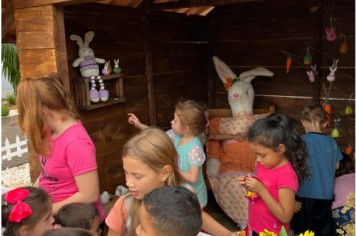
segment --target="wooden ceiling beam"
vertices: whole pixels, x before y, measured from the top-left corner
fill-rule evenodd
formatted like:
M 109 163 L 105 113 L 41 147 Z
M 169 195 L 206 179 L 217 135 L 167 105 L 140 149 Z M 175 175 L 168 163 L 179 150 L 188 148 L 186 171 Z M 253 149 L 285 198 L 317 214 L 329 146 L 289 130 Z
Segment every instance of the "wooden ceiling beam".
M 102 0 L 12 0 L 14 7 L 14 9 L 18 9 L 25 8 L 41 6 L 48 5 L 60 4 L 61 5 L 70 5 L 86 3 L 95 2 L 99 3 L 104 1 Z
M 15 20 L 14 14 L 13 1 L 11 1 L 7 6 L 5 10 L 2 14 L 2 38 L 3 40 L 5 36 L 9 31 L 12 25 L 14 24 Z
M 148 11 L 160 11 L 169 9 L 190 8 L 194 7 L 215 6 L 224 5 L 242 3 L 251 2 L 264 1 L 266 0 L 181 0 L 173 2 L 158 3 L 152 4 L 148 9 Z

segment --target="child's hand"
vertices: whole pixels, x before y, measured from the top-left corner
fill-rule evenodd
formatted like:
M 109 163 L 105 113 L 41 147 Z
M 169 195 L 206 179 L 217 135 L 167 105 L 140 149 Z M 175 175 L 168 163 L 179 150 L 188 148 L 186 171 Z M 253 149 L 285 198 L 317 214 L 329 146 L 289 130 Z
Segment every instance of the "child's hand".
M 227 236 L 240 236 L 241 231 L 233 232 L 230 231 Z
M 128 113 L 129 118 L 128 121 L 129 124 L 132 124 L 137 128 L 141 129 L 142 125 L 142 124 L 138 118 L 132 113 Z
M 239 141 L 240 142 L 245 140 L 245 136 L 241 134 L 238 134 L 234 135 L 234 140 Z
M 245 188 L 247 188 L 245 178 L 245 176 L 240 176 L 242 177 L 238 177 L 239 184 L 243 186 Z
M 246 187 L 247 188 L 251 190 L 251 191 L 256 193 L 258 194 L 265 188 L 263 184 L 257 179 L 250 176 L 246 176 L 245 179 L 246 185 L 245 183 Z
M 299 212 L 300 211 L 302 207 L 302 203 L 297 201 L 296 200 L 294 206 L 295 212 Z

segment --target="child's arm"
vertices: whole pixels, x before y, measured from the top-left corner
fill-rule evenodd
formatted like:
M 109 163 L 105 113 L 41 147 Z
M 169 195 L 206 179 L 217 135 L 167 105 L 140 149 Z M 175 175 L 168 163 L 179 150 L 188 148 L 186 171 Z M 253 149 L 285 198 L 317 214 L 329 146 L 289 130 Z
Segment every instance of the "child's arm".
M 118 233 L 114 231 L 110 228 L 108 228 L 108 231 L 107 236 L 123 236 L 123 234 Z
M 287 188 L 282 188 L 278 189 L 279 202 L 276 201 L 269 192 L 267 188 L 258 180 L 254 178 L 250 177 L 246 177 L 244 181 L 239 181 L 247 186 L 246 187 L 255 192 L 258 193 L 271 213 L 279 220 L 284 223 L 289 223 L 293 216 L 294 212 L 295 194 L 294 190 Z
M 245 140 L 246 136 L 242 134 L 231 135 L 231 134 L 212 133 L 210 133 L 209 138 L 209 139 L 216 140 L 232 140 L 241 141 Z
M 186 182 L 194 184 L 197 183 L 197 182 L 199 178 L 199 174 L 200 166 L 195 166 L 191 165 L 189 171 L 189 172 L 184 171 L 180 170 L 179 171 L 182 177 Z
M 129 124 L 133 124 L 135 127 L 140 129 L 141 130 L 149 128 L 150 127 L 146 125 L 141 123 L 139 119 L 132 113 L 128 113 L 129 118 L 128 120 Z
M 57 215 L 59 209 L 63 206 L 70 203 L 77 202 L 86 203 L 91 204 L 97 201 L 99 197 L 99 180 L 97 170 L 93 170 L 93 171 L 88 172 L 74 177 L 79 191 L 68 198 L 62 201 L 52 204 L 52 208 L 53 212 L 52 213 L 54 216 Z
M 216 221 L 210 215 L 203 211 L 202 214 L 202 218 L 203 222 L 202 229 L 203 229 L 209 233 L 216 236 L 237 236 L 240 234 L 237 232 L 232 232 L 227 229 L 220 224 Z

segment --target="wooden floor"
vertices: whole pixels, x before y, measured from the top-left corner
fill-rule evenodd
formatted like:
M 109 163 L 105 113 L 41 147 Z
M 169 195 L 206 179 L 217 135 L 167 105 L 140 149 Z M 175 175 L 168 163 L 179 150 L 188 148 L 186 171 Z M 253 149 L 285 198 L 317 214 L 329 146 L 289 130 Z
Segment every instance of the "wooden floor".
M 7 137 L 10 143 L 10 144 L 14 143 L 16 139 L 16 135 L 18 135 L 21 141 L 27 139 L 21 133 L 21 132 L 20 128 L 16 125 L 12 125 L 17 121 L 18 116 L 12 116 L 10 117 L 5 117 L 1 118 L 1 125 L 2 129 L 1 138 L 1 146 L 5 146 L 5 140 Z M 27 153 L 22 155 L 22 157 L 13 157 L 11 161 L 6 160 L 2 161 L 1 165 L 1 169 L 3 170 L 7 168 L 16 166 L 24 164 L 28 162 L 28 155 Z M 2 155 L 4 154 L 3 152 Z

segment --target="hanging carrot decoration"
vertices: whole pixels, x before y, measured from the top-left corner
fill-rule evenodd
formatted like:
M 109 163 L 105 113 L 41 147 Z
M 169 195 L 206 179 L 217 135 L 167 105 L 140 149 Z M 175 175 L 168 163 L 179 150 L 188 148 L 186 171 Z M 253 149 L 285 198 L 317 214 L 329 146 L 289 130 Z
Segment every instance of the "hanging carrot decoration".
M 346 35 L 341 34 L 340 36 L 340 40 L 343 36 L 344 38 L 344 40 L 340 46 L 339 52 L 340 51 L 342 53 L 347 53 L 348 51 L 348 45 L 346 41 Z
M 289 71 L 291 64 L 293 55 L 289 53 L 287 55 L 287 59 L 286 72 L 289 73 Z
M 348 146 L 345 151 L 349 156 L 352 152 L 352 148 L 350 143 L 348 143 Z
M 327 99 L 324 107 L 325 111 L 328 113 L 327 116 L 327 126 L 330 127 L 331 119 L 331 115 L 330 117 L 331 113 L 331 109 L 332 111 L 329 99 Z

